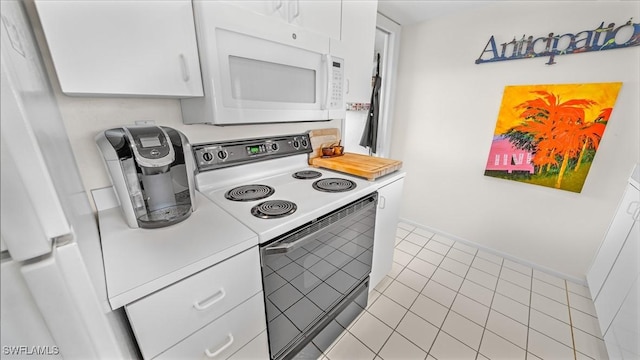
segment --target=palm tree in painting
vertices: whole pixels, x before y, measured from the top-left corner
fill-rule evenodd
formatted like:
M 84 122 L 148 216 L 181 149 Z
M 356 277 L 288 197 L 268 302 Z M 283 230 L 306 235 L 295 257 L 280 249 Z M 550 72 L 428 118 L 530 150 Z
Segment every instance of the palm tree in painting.
M 578 154 L 586 141 L 584 130 L 585 109 L 595 105 L 594 101 L 587 99 L 573 99 L 563 102 L 555 95 L 546 91 L 533 91 L 538 97 L 516 105 L 515 109 L 519 111 L 523 122 L 509 130 L 513 137 L 517 134 L 528 134 L 535 149 L 535 155 L 532 162 L 539 168 L 540 173 L 545 165 L 547 172 L 551 166 L 559 166 L 558 177 L 555 184 L 555 188 L 560 188 L 569 160 Z M 522 139 L 523 135 L 517 135 Z
M 592 122 L 586 125 L 581 129 L 580 134 L 581 139 L 583 142 L 582 148 L 574 171 L 578 171 L 582 162 L 586 150 L 590 148 L 597 150 L 602 136 L 612 111 L 612 108 L 606 108 L 601 110 L 601 111 L 597 118 Z

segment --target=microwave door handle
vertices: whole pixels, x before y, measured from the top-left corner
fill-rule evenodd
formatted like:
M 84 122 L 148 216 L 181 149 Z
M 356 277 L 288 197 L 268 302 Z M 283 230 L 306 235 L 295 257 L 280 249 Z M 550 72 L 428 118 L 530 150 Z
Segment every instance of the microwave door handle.
M 190 74 L 186 59 L 184 54 L 179 54 L 180 63 L 181 67 L 182 78 L 184 82 L 188 82 L 190 79 Z
M 331 75 L 331 71 L 332 57 L 328 54 L 324 54 L 325 66 L 325 71 L 326 89 L 324 101 L 322 106 L 322 110 L 325 110 L 329 108 L 330 99 L 330 95 L 331 91 L 333 78 Z

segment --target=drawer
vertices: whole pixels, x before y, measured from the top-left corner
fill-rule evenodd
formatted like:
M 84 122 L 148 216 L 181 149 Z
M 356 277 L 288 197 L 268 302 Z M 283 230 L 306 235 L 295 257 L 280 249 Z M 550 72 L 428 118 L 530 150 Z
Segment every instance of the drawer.
M 245 345 L 249 344 L 258 350 L 250 348 L 246 349 L 249 354 L 257 354 L 262 350 L 267 356 L 261 359 L 268 359 L 268 352 L 264 348 L 266 344 L 266 338 L 255 343 L 250 342 L 261 333 L 266 334 L 266 325 L 263 294 L 260 292 L 229 312 L 158 356 L 157 359 L 200 359 L 204 358 L 219 359 L 226 359 L 238 352 L 243 352 Z
M 261 291 L 261 274 L 258 248 L 255 247 L 189 277 L 168 287 L 126 306 L 126 311 L 142 353 L 145 359 L 152 358 L 227 312 L 255 294 Z
M 232 360 L 264 360 L 270 358 L 268 344 L 267 330 L 264 330 L 256 337 L 238 351 L 232 355 L 227 359 Z

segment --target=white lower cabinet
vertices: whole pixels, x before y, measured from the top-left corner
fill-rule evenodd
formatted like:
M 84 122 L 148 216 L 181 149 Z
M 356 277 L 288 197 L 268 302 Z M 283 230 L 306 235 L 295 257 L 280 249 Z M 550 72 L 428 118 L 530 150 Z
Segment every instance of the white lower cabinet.
M 626 189 L 620 202 L 615 216 L 614 216 L 600 248 L 592 265 L 587 275 L 587 280 L 593 300 L 597 298 L 611 269 L 616 261 L 625 241 L 629 235 L 634 223 L 634 210 L 638 209 L 640 199 L 639 190 L 629 184 Z
M 144 359 L 159 357 L 182 357 L 187 354 L 213 354 L 221 348 L 226 348 L 220 352 L 229 355 L 238 350 L 266 328 L 263 301 L 259 253 L 257 246 L 226 260 L 126 306 L 125 308 Z
M 404 181 L 403 177 L 378 189 L 378 206 L 375 223 L 375 233 L 372 266 L 370 277 L 370 282 L 369 291 L 373 290 L 378 284 L 389 272 L 392 266 L 396 231 Z
M 628 294 L 625 298 L 619 310 L 622 316 L 616 316 L 613 320 L 604 338 L 609 357 L 611 359 L 640 359 L 640 278 L 636 278 L 636 280 Z
M 631 235 L 627 237 L 621 250 L 609 273 L 607 278 L 599 294 L 594 301 L 601 329 L 605 333 L 609 328 L 613 320 L 618 314 L 623 302 L 635 281 L 640 273 L 640 226 L 636 221 L 631 231 Z
M 264 302 L 262 291 L 242 304 L 158 356 L 157 359 L 190 359 L 201 358 L 226 359 L 245 346 L 255 337 L 266 329 Z M 264 360 L 268 358 L 268 350 L 265 354 Z
M 638 186 L 638 169 L 631 178 L 605 238 L 587 275 L 587 280 L 594 304 L 599 323 L 610 359 L 640 359 L 640 289 L 638 283 L 640 279 L 640 190 Z

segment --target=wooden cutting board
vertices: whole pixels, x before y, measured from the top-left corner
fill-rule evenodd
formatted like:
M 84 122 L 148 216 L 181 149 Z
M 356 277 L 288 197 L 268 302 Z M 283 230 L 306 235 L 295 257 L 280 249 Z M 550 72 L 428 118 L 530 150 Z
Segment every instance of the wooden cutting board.
M 309 160 L 310 165 L 316 167 L 320 167 L 345 173 L 365 178 L 369 180 L 374 180 L 377 178 L 398 170 L 402 167 L 402 161 L 375 157 L 352 153 L 345 153 L 344 155 L 330 158 L 316 157 Z

